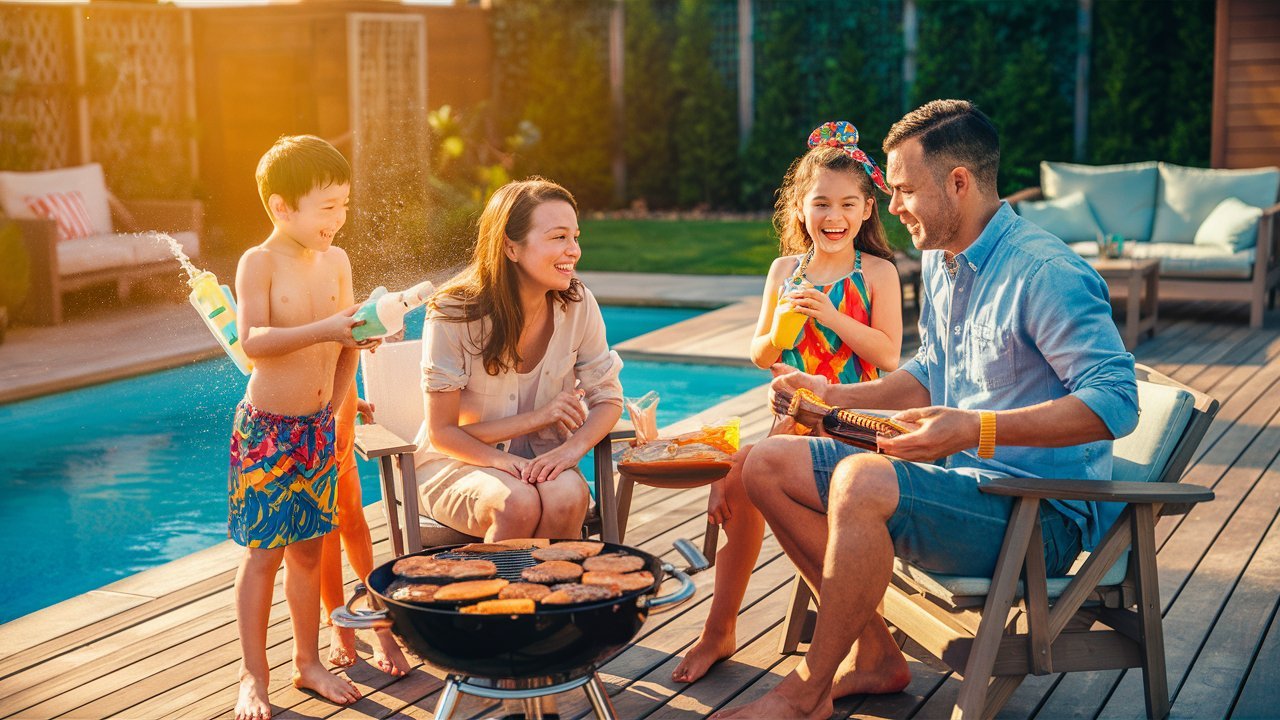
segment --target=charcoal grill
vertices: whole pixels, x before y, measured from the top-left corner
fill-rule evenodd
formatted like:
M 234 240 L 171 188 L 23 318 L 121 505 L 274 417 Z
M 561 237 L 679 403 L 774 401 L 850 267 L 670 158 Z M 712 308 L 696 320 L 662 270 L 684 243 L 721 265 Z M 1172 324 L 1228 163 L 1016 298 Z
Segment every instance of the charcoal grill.
M 330 615 L 336 625 L 349 628 L 389 628 L 407 647 L 430 664 L 446 671 L 448 676 L 435 711 L 436 718 L 449 718 L 461 692 L 491 699 L 526 701 L 527 716 L 540 716 L 538 698 L 583 687 L 598 718 L 614 718 L 613 709 L 595 669 L 619 653 L 636 636 L 650 612 L 672 608 L 694 596 L 695 588 L 690 575 L 708 567 L 704 556 L 688 541 L 680 538 L 674 545 L 691 565 L 686 573 L 646 552 L 625 545 L 606 543 L 602 553 L 621 552 L 641 557 L 655 581 L 649 586 L 608 600 L 563 606 L 538 606 L 534 613 L 513 615 L 462 614 L 457 604 L 407 602 L 390 599 L 387 590 L 396 577 L 391 568 L 399 557 L 374 569 L 348 602 Z M 450 552 L 460 545 L 438 547 L 403 556 L 434 555 L 445 558 L 488 559 L 496 564 L 499 577 L 518 582 L 522 570 L 537 563 L 528 550 L 483 554 Z M 680 580 L 680 587 L 667 595 L 656 595 L 667 576 Z M 352 610 L 366 596 L 371 610 Z

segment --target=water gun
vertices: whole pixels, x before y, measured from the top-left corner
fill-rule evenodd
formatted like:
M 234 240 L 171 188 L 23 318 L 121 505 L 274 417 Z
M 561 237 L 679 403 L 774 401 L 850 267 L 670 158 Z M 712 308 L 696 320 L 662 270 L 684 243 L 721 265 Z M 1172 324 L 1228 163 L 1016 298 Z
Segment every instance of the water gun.
M 221 346 L 243 374 L 249 375 L 253 368 L 253 363 L 244 352 L 238 333 L 237 322 L 237 306 L 229 286 L 219 284 L 215 275 L 208 271 L 199 271 L 186 282 L 192 289 L 189 295 L 189 299 Z

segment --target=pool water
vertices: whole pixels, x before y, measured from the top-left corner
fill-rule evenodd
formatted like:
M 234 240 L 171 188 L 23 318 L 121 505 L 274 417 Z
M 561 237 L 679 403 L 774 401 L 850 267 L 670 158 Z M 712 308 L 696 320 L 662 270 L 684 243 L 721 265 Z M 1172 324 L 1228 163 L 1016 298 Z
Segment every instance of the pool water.
M 0 405 L 0 436 L 4 450 L 0 486 L 0 562 L 0 623 L 226 540 L 226 475 L 228 434 L 235 405 L 242 396 L 246 380 L 226 358 L 218 359 L 8 405 Z M 768 374 L 752 369 L 630 361 L 623 366 L 622 381 L 629 397 L 655 388 L 660 393 L 659 424 L 674 422 L 764 382 Z M 611 345 L 697 314 L 697 310 L 606 307 L 604 311 Z M 360 475 L 366 504 L 381 499 L 375 463 L 360 461 Z M 409 322 L 409 336 L 420 336 L 421 313 Z

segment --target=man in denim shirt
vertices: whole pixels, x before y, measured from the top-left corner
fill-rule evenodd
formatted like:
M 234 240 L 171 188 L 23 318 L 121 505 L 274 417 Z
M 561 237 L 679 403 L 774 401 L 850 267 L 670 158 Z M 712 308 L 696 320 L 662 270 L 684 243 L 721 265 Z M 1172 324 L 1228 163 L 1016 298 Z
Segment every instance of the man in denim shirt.
M 851 694 L 898 692 L 910 682 L 909 669 L 876 609 L 891 578 L 894 555 L 927 570 L 948 574 L 988 576 L 994 569 L 1013 499 L 981 493 L 978 486 L 988 478 L 1006 476 L 1109 480 L 1112 441 L 1129 433 L 1137 424 L 1137 391 L 1133 358 L 1124 348 L 1113 320 L 1105 281 L 1059 239 L 1017 216 L 997 195 L 998 137 L 989 119 L 966 100 L 929 102 L 894 125 L 884 142 L 892 198 L 889 209 L 907 226 L 915 246 L 924 251 L 919 353 L 908 364 L 877 381 L 852 385 L 829 385 L 821 378 L 775 368 L 774 391 L 809 388 L 833 406 L 903 410 L 894 417 L 915 430 L 879 443 L 883 454 L 867 453 L 827 438 L 771 437 L 754 447 L 743 473 L 748 491 L 808 584 L 820 590 L 822 609 L 810 649 L 799 667 L 763 698 L 715 717 L 829 717 L 833 699 Z M 1091 549 L 1118 515 L 1119 506 L 1055 501 L 1041 508 L 1048 574 L 1063 574 L 1082 549 Z

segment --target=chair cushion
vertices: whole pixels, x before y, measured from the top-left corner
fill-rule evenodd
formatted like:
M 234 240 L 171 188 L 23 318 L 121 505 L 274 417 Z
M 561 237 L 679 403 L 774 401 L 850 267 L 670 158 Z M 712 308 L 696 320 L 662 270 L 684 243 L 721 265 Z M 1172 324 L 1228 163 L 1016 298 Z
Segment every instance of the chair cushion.
M 1199 228 L 1219 203 L 1226 198 L 1235 197 L 1247 205 L 1266 209 L 1277 203 L 1277 194 L 1280 190 L 1280 169 L 1274 167 L 1240 170 L 1192 168 L 1160 163 L 1159 168 L 1160 181 L 1154 225 L 1151 237 L 1152 242 L 1192 243 Z
M 42 196 L 52 193 L 66 193 L 78 191 L 82 196 L 91 226 L 91 235 L 101 235 L 111 233 L 113 228 L 104 176 L 101 165 L 93 163 L 82 166 L 37 172 L 0 172 L 0 208 L 10 217 L 17 219 L 34 219 L 38 217 L 26 205 L 25 198 Z
M 1068 243 L 1087 241 L 1094 241 L 1101 233 L 1101 229 L 1083 192 L 1076 192 L 1059 198 L 1040 201 L 1026 201 L 1019 203 L 1016 209 L 1021 216 Z
M 85 205 L 83 196 L 78 190 L 68 192 L 54 192 L 39 196 L 29 196 L 23 199 L 29 210 L 37 216 L 53 220 L 56 224 L 59 240 L 66 240 L 92 236 L 94 232 Z
M 1122 481 L 1153 482 L 1163 480 L 1158 476 L 1166 465 L 1194 410 L 1194 397 L 1183 389 L 1138 381 L 1139 422 L 1132 433 L 1115 441 L 1113 445 L 1113 480 Z
M 1096 166 L 1041 161 L 1041 184 L 1044 195 L 1049 199 L 1060 198 L 1078 192 L 1084 194 L 1103 232 L 1118 234 L 1130 240 L 1150 240 L 1156 200 L 1157 165 L 1154 161 L 1120 165 Z
M 59 274 L 65 276 L 115 268 L 133 266 L 135 262 L 134 248 L 128 237 L 114 234 L 107 234 L 58 242 L 56 249 Z
M 1159 274 L 1163 278 L 1222 279 L 1248 279 L 1252 276 L 1256 249 L 1250 248 L 1232 252 L 1224 245 L 1203 245 L 1179 243 L 1125 243 L 1125 256 L 1137 259 L 1161 259 Z M 1071 243 L 1071 248 L 1084 258 L 1095 258 L 1097 254 L 1097 242 Z
M 922 590 L 957 606 L 972 606 L 980 603 L 965 598 L 984 598 L 990 590 L 991 578 L 957 576 L 928 572 L 896 558 L 894 564 L 895 572 Z M 1124 553 L 1102 578 L 1099 587 L 1108 587 L 1120 584 L 1124 579 L 1127 569 L 1128 553 Z M 1048 598 L 1059 598 L 1071 581 L 1071 576 L 1047 578 Z M 1019 581 L 1015 596 L 1022 597 L 1025 591 L 1024 583 Z M 1076 568 L 1089 556 L 1085 551 L 1077 561 Z
M 1218 204 L 1210 213 L 1196 231 L 1194 238 L 1194 245 L 1222 246 L 1233 252 L 1254 247 L 1256 243 L 1258 222 L 1263 212 L 1261 208 L 1249 205 L 1234 197 L 1229 197 Z

